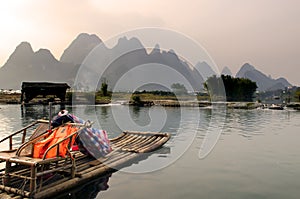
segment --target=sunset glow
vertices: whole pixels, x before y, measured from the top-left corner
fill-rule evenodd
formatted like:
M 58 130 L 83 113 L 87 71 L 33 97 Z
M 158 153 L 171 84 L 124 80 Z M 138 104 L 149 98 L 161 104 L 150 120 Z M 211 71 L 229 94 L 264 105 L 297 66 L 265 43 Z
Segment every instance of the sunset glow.
M 220 68 L 227 66 L 235 73 L 244 62 L 249 62 L 256 66 L 262 71 L 275 77 L 283 76 L 289 79 L 292 83 L 300 85 L 299 77 L 294 73 L 298 68 L 298 55 L 300 51 L 300 26 L 299 22 L 300 14 L 300 2 L 292 0 L 286 1 L 259 0 L 251 1 L 236 1 L 232 0 L 226 1 L 219 0 L 207 1 L 202 0 L 198 1 L 191 0 L 185 1 L 141 1 L 135 0 L 127 1 L 115 0 L 111 1 L 105 0 L 98 1 L 94 0 L 84 1 L 45 1 L 30 0 L 26 1 L 1 1 L 0 6 L 1 43 L 0 52 L 0 66 L 4 64 L 17 45 L 23 41 L 28 41 L 35 51 L 41 48 L 48 48 L 58 60 L 64 50 L 77 35 L 83 32 L 97 35 L 104 41 L 119 33 L 142 27 L 159 27 L 171 29 L 178 31 L 192 38 L 205 47 Z

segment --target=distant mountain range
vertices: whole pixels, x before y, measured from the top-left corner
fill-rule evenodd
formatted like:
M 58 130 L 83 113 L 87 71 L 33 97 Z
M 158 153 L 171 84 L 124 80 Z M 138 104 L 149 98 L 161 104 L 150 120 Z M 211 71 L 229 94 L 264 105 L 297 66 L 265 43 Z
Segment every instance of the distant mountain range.
M 202 61 L 197 63 L 197 68 L 201 69 L 200 73 L 178 57 L 173 50 L 165 51 L 160 49 L 158 44 L 149 53 L 137 38 L 120 38 L 117 44 L 111 48 L 107 48 L 98 36 L 82 33 L 76 37 L 66 49 L 58 60 L 46 49 L 40 49 L 34 52 L 29 42 L 23 42 L 17 46 L 15 50 L 10 56 L 5 64 L 0 69 L 0 88 L 7 89 L 20 89 L 21 85 L 23 81 L 60 82 L 65 82 L 72 86 L 74 85 L 74 81 L 79 69 L 87 55 L 95 51 L 94 55 L 97 56 L 97 63 L 90 67 L 86 67 L 84 73 L 86 77 L 77 87 L 85 88 L 93 82 L 98 82 L 99 84 L 104 80 L 107 82 L 110 88 L 114 88 L 125 75 L 129 76 L 128 80 L 121 84 L 120 90 L 125 90 L 142 87 L 147 89 L 147 85 L 134 85 L 135 82 L 141 82 L 151 76 L 152 80 L 148 82 L 152 90 L 157 85 L 159 78 L 163 78 L 165 84 L 170 84 L 180 82 L 176 75 L 170 75 L 170 70 L 163 70 L 159 68 L 166 66 L 182 76 L 184 79 L 188 80 L 189 85 L 196 90 L 202 90 L 204 81 L 209 77 L 217 73 L 205 62 Z M 291 85 L 288 81 L 283 78 L 275 80 L 268 77 L 248 64 L 244 64 L 236 76 L 241 77 L 248 78 L 256 82 L 260 91 L 279 89 Z M 97 74 L 98 67 L 104 67 L 105 63 L 109 63 L 109 67 L 105 69 L 100 80 Z M 231 75 L 229 68 L 225 67 L 221 74 Z M 122 52 L 126 52 L 131 49 L 136 49 L 128 53 L 122 54 Z M 130 75 L 134 75 L 134 81 L 132 76 L 130 80 Z M 134 73 L 130 72 L 137 68 Z M 163 84 L 161 88 L 167 86 Z M 138 66 L 145 66 L 139 68 Z
M 286 87 L 292 86 L 285 78 L 271 79 L 273 78 L 269 77 L 256 69 L 256 68 L 248 63 L 245 63 L 238 72 L 237 71 L 236 77 L 245 78 L 249 79 L 257 83 L 258 89 L 256 90 L 263 91 L 270 91 L 274 90 L 283 89 Z
M 222 71 L 221 74 L 225 75 L 229 75 L 232 76 L 232 73 L 230 69 L 226 66 L 225 66 Z

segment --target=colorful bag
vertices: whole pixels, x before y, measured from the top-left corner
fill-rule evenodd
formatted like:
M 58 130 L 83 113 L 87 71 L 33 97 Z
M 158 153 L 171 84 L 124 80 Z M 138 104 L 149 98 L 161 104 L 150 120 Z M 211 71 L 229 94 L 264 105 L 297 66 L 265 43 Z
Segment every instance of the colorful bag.
M 103 157 L 107 154 L 112 151 L 110 144 L 107 134 L 105 130 L 101 130 L 94 128 L 87 128 L 79 132 L 79 136 L 77 137 L 76 142 L 78 144 L 80 151 L 86 154 L 88 154 L 92 156 L 97 159 L 101 157 Z M 52 124 L 56 126 L 69 121 L 75 123 L 83 124 L 86 122 L 85 121 L 78 117 L 74 115 L 67 113 L 69 112 L 65 110 L 64 109 L 63 114 L 59 113 L 55 118 L 53 118 Z
M 81 151 L 90 155 L 97 159 L 101 157 L 103 157 L 107 154 L 112 151 L 112 150 L 109 139 L 108 138 L 107 133 L 105 130 L 101 130 L 94 128 L 86 128 L 79 133 L 79 137 L 76 141 L 79 147 L 80 151 Z M 84 125 L 85 121 L 73 115 L 70 115 L 75 123 L 80 123 Z

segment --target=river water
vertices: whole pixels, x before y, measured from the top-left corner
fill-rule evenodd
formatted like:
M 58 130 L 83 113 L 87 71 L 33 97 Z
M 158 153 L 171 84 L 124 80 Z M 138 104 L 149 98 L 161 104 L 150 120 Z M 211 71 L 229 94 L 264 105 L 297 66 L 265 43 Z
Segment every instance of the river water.
M 119 134 L 123 130 L 171 132 L 172 137 L 162 150 L 151 155 L 146 159 L 114 173 L 106 178 L 87 188 L 77 188 L 76 198 L 157 198 L 170 198 L 175 199 L 190 198 L 217 199 L 222 198 L 235 199 L 266 199 L 299 198 L 300 194 L 300 112 L 289 110 L 230 110 L 203 108 L 166 108 L 157 106 L 140 108 L 118 105 L 108 105 L 104 106 L 84 106 L 64 107 L 69 111 L 84 119 L 95 121 L 95 127 L 107 130 L 111 138 Z M 21 108 L 20 105 L 0 105 L 0 138 L 1 138 L 39 118 L 48 117 L 49 111 L 47 106 L 34 106 Z M 199 150 L 208 147 L 210 153 L 201 156 Z M 55 105 L 52 112 L 58 112 L 61 107 Z M 67 194 L 64 198 L 71 198 L 73 194 Z

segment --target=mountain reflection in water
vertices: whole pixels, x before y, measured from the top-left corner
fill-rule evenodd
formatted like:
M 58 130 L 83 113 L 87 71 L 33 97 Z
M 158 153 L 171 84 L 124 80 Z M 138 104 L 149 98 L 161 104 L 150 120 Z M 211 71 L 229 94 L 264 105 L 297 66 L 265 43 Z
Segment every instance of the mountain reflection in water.
M 78 112 L 79 117 L 96 121 L 94 127 L 107 130 L 110 138 L 116 137 L 121 131 L 120 127 L 115 123 L 114 116 L 120 117 L 123 125 L 131 130 L 136 130 L 127 125 L 124 114 L 126 110 L 132 122 L 147 132 L 150 123 L 159 124 L 155 117 L 162 115 L 166 116 L 165 124 L 160 131 L 172 133 L 172 138 L 176 138 L 177 129 L 181 128 L 185 135 L 194 130 L 195 124 L 197 132 L 194 141 L 185 153 L 176 161 L 164 168 L 153 172 L 137 174 L 122 172 L 116 172 L 109 180 L 109 189 L 105 191 L 100 189 L 106 184 L 100 180 L 87 188 L 80 187 L 64 193 L 64 198 L 84 198 L 92 197 L 97 198 L 143 198 L 147 199 L 158 198 L 171 198 L 175 199 L 190 198 L 227 198 L 236 199 L 245 198 L 278 199 L 284 198 L 293 199 L 298 199 L 300 194 L 299 186 L 300 182 L 300 159 L 299 155 L 300 125 L 300 111 L 286 110 L 277 111 L 264 109 L 256 110 L 227 110 L 224 124 L 220 138 L 211 153 L 204 159 L 199 159 L 198 155 L 201 144 L 205 138 L 208 128 L 216 125 L 217 112 L 205 108 L 198 110 L 191 108 L 168 108 L 156 106 L 152 107 L 136 107 L 118 106 L 65 106 L 72 113 Z M 20 105 L 0 105 L 0 138 L 42 117 L 48 118 L 48 106 L 38 106 L 26 107 L 21 111 Z M 150 167 L 155 166 L 152 161 L 162 158 L 167 159 L 171 156 L 174 156 L 175 146 L 171 139 L 165 146 L 170 151 L 165 154 L 157 154 L 139 162 L 139 166 L 145 163 Z M 57 113 L 62 107 L 53 106 L 53 114 Z M 200 121 L 196 120 L 194 116 L 197 110 L 200 116 Z M 189 136 L 181 137 L 184 142 Z M 184 110 L 184 116 L 180 113 Z M 149 130 L 155 131 L 155 128 Z M 115 113 L 113 109 L 117 109 Z

